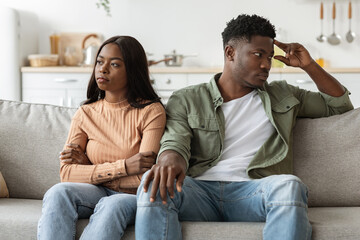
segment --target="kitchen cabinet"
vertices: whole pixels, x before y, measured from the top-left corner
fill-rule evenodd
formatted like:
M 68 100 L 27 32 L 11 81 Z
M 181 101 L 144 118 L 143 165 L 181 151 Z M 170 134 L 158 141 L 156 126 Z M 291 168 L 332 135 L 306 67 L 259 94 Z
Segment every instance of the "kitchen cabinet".
M 78 107 L 86 98 L 87 85 L 93 68 L 72 67 L 36 68 L 26 67 L 22 67 L 22 100 L 28 102 L 45 103 L 65 106 Z M 173 92 L 179 89 L 192 85 L 209 82 L 213 75 L 223 70 L 220 68 L 196 68 L 176 67 L 154 68 L 150 67 L 150 79 L 155 90 L 162 99 L 163 103 L 166 103 Z M 318 91 L 316 86 L 307 74 L 301 70 L 293 68 L 283 68 L 281 69 L 273 68 L 270 73 L 268 81 L 285 80 L 290 84 L 312 91 Z M 351 93 L 350 97 L 355 107 L 360 107 L 360 69 L 327 69 L 330 73 L 349 89 Z
M 81 73 L 41 72 L 22 72 L 22 101 L 27 102 L 49 104 L 72 107 L 78 107 L 82 101 L 86 100 L 86 92 L 88 83 L 91 73 Z
M 187 78 L 188 78 L 187 74 L 180 73 L 180 74 L 173 73 L 169 74 L 161 74 L 157 73 L 153 74 L 153 72 L 150 76 L 151 81 L 154 88 L 157 93 L 161 98 L 162 102 L 166 104 L 173 91 L 183 88 L 187 86 Z

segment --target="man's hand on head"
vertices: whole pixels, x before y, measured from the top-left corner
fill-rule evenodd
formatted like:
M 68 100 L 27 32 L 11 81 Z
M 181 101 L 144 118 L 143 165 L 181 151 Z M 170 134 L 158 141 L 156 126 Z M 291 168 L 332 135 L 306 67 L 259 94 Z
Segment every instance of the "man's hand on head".
M 150 194 L 150 203 L 155 201 L 157 190 L 160 189 L 160 195 L 163 204 L 167 204 L 167 193 L 169 193 L 170 198 L 174 198 L 174 184 L 176 178 L 176 187 L 178 192 L 181 192 L 183 182 L 185 178 L 186 170 L 186 163 L 184 159 L 181 155 L 174 151 L 169 150 L 163 152 L 159 157 L 158 163 L 154 165 L 149 172 L 144 182 L 144 192 L 147 192 L 151 180 L 153 180 L 152 187 Z
M 284 51 L 285 52 L 285 56 L 276 55 L 274 58 L 284 63 L 288 66 L 296 67 L 305 68 L 315 61 L 312 58 L 306 48 L 302 45 L 298 43 L 283 43 L 279 41 L 275 40 L 274 39 L 274 44 Z

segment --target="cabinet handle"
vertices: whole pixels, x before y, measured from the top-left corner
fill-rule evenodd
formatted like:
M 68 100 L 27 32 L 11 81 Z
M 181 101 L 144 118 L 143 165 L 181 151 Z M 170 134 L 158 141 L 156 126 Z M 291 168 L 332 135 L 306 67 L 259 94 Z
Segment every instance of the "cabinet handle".
M 56 78 L 55 77 L 54 82 L 62 83 L 71 82 L 76 82 L 79 80 L 75 79 L 71 79 L 61 78 Z
M 166 82 L 166 84 L 170 84 L 171 83 L 171 79 L 168 79 Z
M 314 82 L 308 79 L 297 79 L 295 82 L 299 84 L 313 83 L 311 82 Z

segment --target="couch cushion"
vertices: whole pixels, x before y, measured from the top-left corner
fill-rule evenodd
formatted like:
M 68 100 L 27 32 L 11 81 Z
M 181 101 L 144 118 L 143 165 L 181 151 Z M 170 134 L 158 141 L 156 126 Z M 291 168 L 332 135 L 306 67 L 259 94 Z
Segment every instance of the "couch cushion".
M 313 228 L 313 235 L 312 239 L 321 240 L 360 239 L 360 207 L 337 207 L 335 208 L 309 208 L 309 218 Z M 37 223 L 41 215 L 42 200 L 29 200 L 2 198 L 0 201 L 0 239 L 36 239 Z M 182 222 L 183 239 L 186 240 L 236 239 L 247 239 L 252 240 L 262 239 L 262 231 L 265 223 L 253 223 L 245 222 L 241 223 L 231 222 Z M 88 219 L 82 219 L 78 221 L 77 228 L 76 239 L 78 239 L 88 222 Z M 125 234 L 122 239 L 126 240 L 135 239 L 134 226 L 129 226 Z
M 314 119 L 299 119 L 295 127 L 294 134 L 294 171 L 295 175 L 299 176 L 309 189 L 309 206 L 360 206 L 360 193 L 359 189 L 360 183 L 360 115 L 360 108 L 342 114 L 326 118 Z
M 2 198 L 0 201 L 0 239 L 13 240 L 17 239 L 21 240 L 28 239 L 37 239 L 37 223 L 41 216 L 42 200 L 20 199 L 6 198 Z M 81 234 L 88 223 L 89 219 L 80 219 L 77 224 L 76 239 L 80 239 L 79 238 Z M 123 238 L 124 240 L 135 239 L 134 226 L 129 226 Z
M 3 174 L 8 186 L 10 197 L 19 198 L 42 199 L 44 193 L 53 185 L 60 181 L 59 174 L 59 161 L 58 156 L 65 143 L 70 125 L 72 115 L 75 113 L 76 109 L 42 104 L 32 104 L 17 102 L 0 100 L 0 170 Z
M 0 174 L 0 198 L 9 197 L 8 189 L 5 181 L 3 177 L 1 171 Z

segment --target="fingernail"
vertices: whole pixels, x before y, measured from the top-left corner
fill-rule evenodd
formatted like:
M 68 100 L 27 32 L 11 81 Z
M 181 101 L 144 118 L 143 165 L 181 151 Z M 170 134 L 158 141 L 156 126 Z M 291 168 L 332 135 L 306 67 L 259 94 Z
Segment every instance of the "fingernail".
M 154 199 L 152 198 L 150 198 L 150 202 L 154 202 Z
M 165 206 L 167 202 L 166 201 L 162 201 L 162 202 Z

